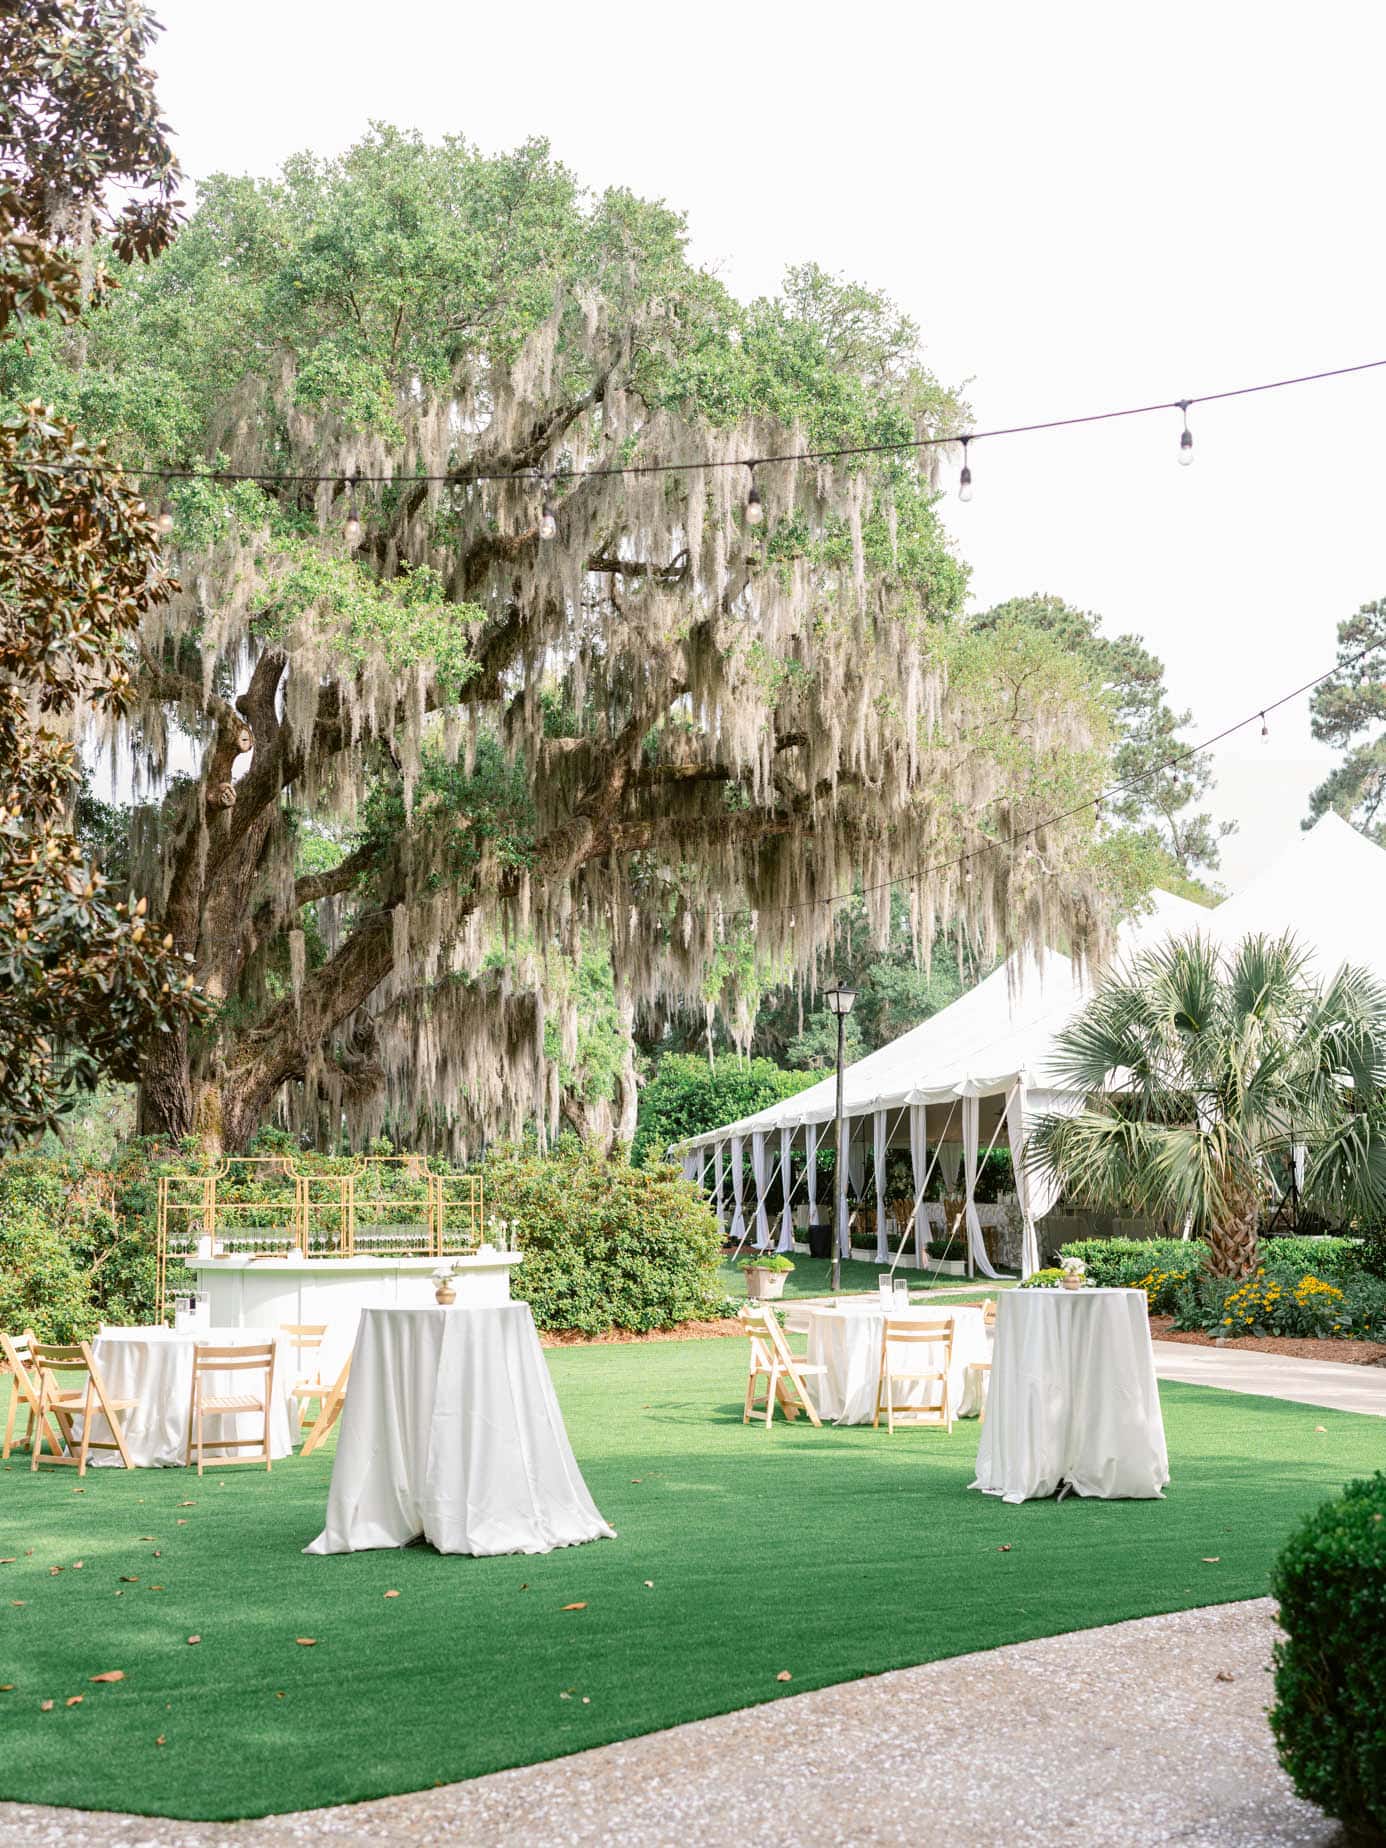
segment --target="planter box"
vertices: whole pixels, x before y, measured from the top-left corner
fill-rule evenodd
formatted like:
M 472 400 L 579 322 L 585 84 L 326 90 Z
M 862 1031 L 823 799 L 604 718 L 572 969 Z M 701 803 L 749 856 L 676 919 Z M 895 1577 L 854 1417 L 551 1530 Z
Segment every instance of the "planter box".
M 789 1272 L 748 1269 L 745 1273 L 748 1298 L 766 1299 L 778 1298 L 782 1295 Z
M 950 1259 L 939 1260 L 928 1257 L 927 1262 L 931 1268 L 944 1275 L 965 1277 L 967 1273 L 966 1261 Z

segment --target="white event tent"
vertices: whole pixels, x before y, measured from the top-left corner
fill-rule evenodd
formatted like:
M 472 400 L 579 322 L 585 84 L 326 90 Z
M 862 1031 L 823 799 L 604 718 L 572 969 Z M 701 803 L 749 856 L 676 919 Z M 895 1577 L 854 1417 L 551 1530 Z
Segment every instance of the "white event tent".
M 962 1168 L 969 1259 L 984 1275 L 993 1276 L 974 1199 L 980 1152 L 1004 1136 L 1012 1152 L 1023 1229 L 1022 1273 L 1038 1268 L 1036 1224 L 1056 1203 L 1050 1182 L 1025 1169 L 1023 1154 L 1029 1127 L 1038 1116 L 1079 1106 L 1078 1096 L 1062 1089 L 1051 1063 L 1057 1035 L 1084 1003 L 1092 986 L 1065 955 L 1049 951 L 1042 960 L 1013 958 L 940 1013 L 846 1069 L 843 1104 L 850 1138 L 847 1180 L 861 1193 L 868 1139 L 872 1148 L 876 1203 L 876 1262 L 891 1263 L 885 1188 L 889 1150 L 908 1148 L 914 1183 L 913 1241 L 919 1261 L 928 1235 L 923 1193 L 937 1161 L 951 1190 Z M 1196 929 L 1229 944 L 1253 932 L 1278 935 L 1291 930 L 1313 954 L 1319 975 L 1329 974 L 1346 960 L 1365 965 L 1386 981 L 1386 947 L 1377 922 L 1386 910 L 1386 855 L 1335 815 L 1327 815 L 1240 894 L 1211 910 L 1158 890 L 1151 911 L 1120 928 L 1117 959 Z M 776 1248 L 793 1246 L 793 1201 L 797 1192 L 816 1218 L 817 1147 L 832 1144 L 837 1079 L 832 1073 L 817 1084 L 758 1113 L 675 1145 L 687 1175 L 712 1190 L 719 1220 L 739 1242 L 750 1232 L 759 1250 L 773 1242 L 766 1202 L 777 1174 L 798 1178 L 782 1188 Z

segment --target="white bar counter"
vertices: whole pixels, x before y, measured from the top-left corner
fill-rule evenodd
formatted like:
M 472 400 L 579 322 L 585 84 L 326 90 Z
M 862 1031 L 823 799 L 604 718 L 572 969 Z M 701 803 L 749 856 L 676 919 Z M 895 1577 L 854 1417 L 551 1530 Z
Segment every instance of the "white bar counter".
M 473 1306 L 497 1305 L 510 1301 L 510 1270 L 522 1261 L 522 1253 L 484 1247 L 474 1254 L 414 1257 L 367 1254 L 344 1258 L 307 1257 L 292 1251 L 287 1257 L 209 1256 L 190 1255 L 183 1262 L 209 1300 L 209 1322 L 218 1329 L 324 1323 L 327 1327 L 321 1357 L 323 1378 L 335 1377 L 354 1341 L 362 1309 L 435 1307 L 434 1273 L 444 1265 L 455 1269 L 453 1285 L 459 1304 Z

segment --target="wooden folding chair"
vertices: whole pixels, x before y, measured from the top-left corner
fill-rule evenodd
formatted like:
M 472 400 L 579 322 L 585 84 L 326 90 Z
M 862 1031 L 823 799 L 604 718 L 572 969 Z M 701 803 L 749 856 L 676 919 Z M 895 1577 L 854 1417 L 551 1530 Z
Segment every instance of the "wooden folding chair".
M 765 1423 L 767 1430 L 772 1423 L 775 1401 L 779 1400 L 787 1421 L 796 1418 L 800 1409 L 805 1410 L 815 1428 L 821 1426 L 821 1420 L 808 1392 L 805 1375 L 822 1375 L 827 1368 L 800 1360 L 790 1349 L 774 1313 L 766 1309 L 750 1308 L 743 1312 L 743 1318 L 750 1341 L 748 1376 L 742 1423 L 749 1422 L 753 1411 L 760 1410 L 756 1404 L 761 1378 L 765 1380 Z
M 985 1299 L 983 1306 L 984 1325 L 988 1332 L 994 1334 L 996 1319 L 996 1304 L 994 1299 Z M 987 1376 L 986 1383 L 989 1387 L 989 1377 L 992 1367 L 992 1360 L 970 1362 L 969 1371 Z M 979 1390 L 979 1425 L 985 1421 L 988 1392 Z
M 35 1338 L 31 1329 L 12 1337 L 0 1330 L 0 1379 L 11 1378 L 3 1441 L 0 1447 L 0 1461 L 8 1461 L 13 1447 L 32 1448 L 34 1427 L 39 1405 L 40 1384 L 33 1367 L 32 1348 Z M 15 1439 L 16 1422 L 21 1406 L 26 1414 L 26 1427 L 22 1437 Z
M 277 1343 L 250 1346 L 216 1346 L 198 1342 L 193 1351 L 193 1373 L 185 1466 L 190 1466 L 195 1443 L 199 1478 L 204 1472 L 205 1419 L 259 1412 L 263 1421 L 260 1437 L 215 1437 L 209 1447 L 215 1452 L 256 1448 L 260 1455 L 243 1457 L 212 1455 L 213 1466 L 263 1463 L 267 1471 L 271 1470 L 270 1425 Z M 208 1391 L 206 1374 L 257 1373 L 263 1377 L 263 1392 L 259 1397 L 252 1393 L 220 1393 Z
M 291 1395 L 297 1403 L 299 1433 L 307 1426 L 308 1406 L 313 1399 L 324 1400 L 330 1386 L 321 1377 L 321 1347 L 328 1325 L 281 1325 L 280 1332 L 298 1357 L 295 1366 L 299 1376 L 291 1390 Z
M 34 1341 L 30 1350 L 40 1389 L 31 1442 L 31 1470 L 37 1470 L 41 1463 L 77 1466 L 79 1476 L 84 1475 L 91 1451 L 117 1451 L 125 1468 L 132 1468 L 118 1414 L 138 1404 L 136 1399 L 114 1399 L 107 1390 L 88 1344 L 49 1344 Z M 100 1417 L 112 1433 L 110 1442 L 93 1436 L 93 1427 Z M 64 1385 L 62 1376 L 84 1375 L 82 1386 Z M 46 1438 L 54 1453 L 49 1457 L 42 1454 Z M 76 1438 L 75 1421 L 81 1419 L 81 1439 Z M 61 1431 L 61 1441 L 56 1437 L 50 1416 Z
M 351 1355 L 347 1359 L 337 1377 L 321 1401 L 319 1412 L 300 1450 L 300 1456 L 305 1457 L 321 1444 L 339 1417 L 344 1403 L 351 1365 Z
M 881 1411 L 886 1411 L 888 1432 L 893 1433 L 896 1423 L 942 1424 L 950 1435 L 953 1421 L 949 1382 L 953 1329 L 951 1320 L 928 1322 L 886 1316 L 883 1323 L 881 1355 L 873 1428 L 878 1428 Z M 897 1407 L 894 1401 L 894 1383 L 905 1380 L 915 1383 L 940 1383 L 940 1404 Z M 942 1348 L 942 1366 L 938 1366 L 935 1354 L 909 1354 L 908 1349 Z

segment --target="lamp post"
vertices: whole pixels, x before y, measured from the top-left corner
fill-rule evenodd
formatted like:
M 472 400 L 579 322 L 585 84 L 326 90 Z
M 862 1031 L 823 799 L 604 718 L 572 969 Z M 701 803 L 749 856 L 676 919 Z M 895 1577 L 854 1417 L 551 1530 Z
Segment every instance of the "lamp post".
M 856 999 L 855 989 L 836 982 L 825 991 L 825 1002 L 837 1021 L 834 1199 L 831 1264 L 831 1290 L 835 1295 L 840 1287 L 841 1250 L 846 1227 L 847 1157 L 844 1112 L 844 1076 L 845 1024 Z

